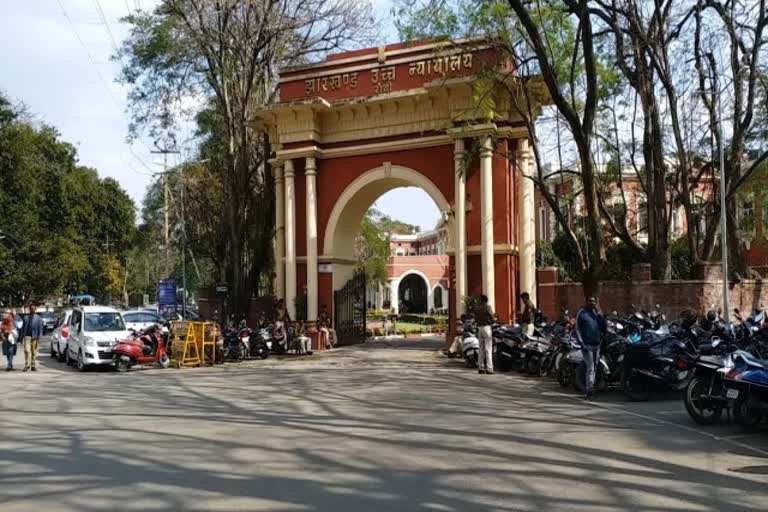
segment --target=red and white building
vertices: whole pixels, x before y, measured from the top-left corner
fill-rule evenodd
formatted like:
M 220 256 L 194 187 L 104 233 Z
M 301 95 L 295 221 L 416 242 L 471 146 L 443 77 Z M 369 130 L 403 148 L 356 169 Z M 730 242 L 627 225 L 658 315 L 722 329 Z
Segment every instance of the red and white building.
M 449 245 L 449 237 L 447 224 L 443 223 L 433 231 L 405 234 L 394 234 L 390 236 L 391 256 L 387 266 L 389 281 L 386 285 L 370 285 L 367 296 L 371 298 L 369 306 L 379 309 L 393 310 L 397 313 L 440 313 L 447 312 L 449 297 L 449 273 L 450 261 L 448 253 Z

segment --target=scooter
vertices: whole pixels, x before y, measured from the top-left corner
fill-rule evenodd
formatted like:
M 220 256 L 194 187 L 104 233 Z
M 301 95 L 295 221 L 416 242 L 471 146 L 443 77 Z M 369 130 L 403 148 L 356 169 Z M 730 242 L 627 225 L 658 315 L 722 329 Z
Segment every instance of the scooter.
M 143 332 L 132 338 L 126 340 L 120 341 L 114 350 L 114 363 L 118 371 L 122 372 L 126 372 L 133 366 L 139 364 L 157 364 L 162 368 L 167 368 L 170 364 L 170 357 L 168 351 L 166 334 L 161 332 L 159 326 L 152 326 Z
M 474 319 L 466 319 L 462 325 L 462 331 L 461 350 L 464 360 L 466 368 L 476 368 L 478 363 L 479 351 L 479 340 L 477 336 L 477 326 Z

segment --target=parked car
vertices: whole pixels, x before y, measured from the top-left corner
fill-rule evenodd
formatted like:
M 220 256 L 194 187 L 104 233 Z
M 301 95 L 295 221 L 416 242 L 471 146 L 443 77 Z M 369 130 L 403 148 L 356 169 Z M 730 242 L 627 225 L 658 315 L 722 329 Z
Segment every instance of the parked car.
M 114 308 L 99 306 L 81 306 L 73 309 L 68 336 L 66 356 L 68 364 L 74 363 L 80 371 L 85 370 L 88 366 L 103 365 L 109 365 L 113 363 L 114 348 L 118 342 L 130 336 L 121 313 Z
M 69 325 L 73 310 L 71 309 L 67 309 L 62 311 L 61 311 L 55 323 L 51 336 L 51 357 L 55 357 L 62 362 L 66 360 L 67 346 L 70 326 Z
M 167 322 L 164 318 L 157 314 L 149 311 L 142 310 L 126 311 L 122 315 L 127 328 L 137 331 L 143 331 L 154 325 L 166 326 Z
M 50 332 L 54 329 L 56 323 L 57 317 L 55 313 L 51 311 L 43 311 L 38 313 L 41 318 L 43 323 L 43 336 Z

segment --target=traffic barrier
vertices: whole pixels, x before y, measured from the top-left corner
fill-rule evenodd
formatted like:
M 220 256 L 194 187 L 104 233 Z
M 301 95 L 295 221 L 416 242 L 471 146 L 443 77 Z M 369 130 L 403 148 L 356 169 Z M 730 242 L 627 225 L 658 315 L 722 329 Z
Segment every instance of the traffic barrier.
M 179 367 L 200 366 L 204 364 L 211 365 L 216 364 L 216 345 L 217 327 L 215 323 L 209 322 L 176 321 L 171 323 L 171 337 L 172 363 Z

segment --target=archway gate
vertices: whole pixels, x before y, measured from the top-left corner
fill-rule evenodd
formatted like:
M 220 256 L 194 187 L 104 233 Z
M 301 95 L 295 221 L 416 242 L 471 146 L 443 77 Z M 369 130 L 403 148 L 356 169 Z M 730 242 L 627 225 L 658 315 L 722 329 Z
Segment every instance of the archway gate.
M 525 290 L 535 296 L 535 243 L 533 183 L 522 176 L 532 171 L 527 134 L 516 97 L 542 97 L 539 81 L 528 79 L 529 95 L 520 93 L 521 82 L 513 80 L 486 93 L 493 99 L 493 112 L 489 114 L 486 100 L 482 116 L 474 95 L 478 73 L 497 68 L 512 76 L 509 64 L 501 61 L 492 47 L 481 40 L 452 45 L 430 42 L 391 45 L 335 55 L 322 62 L 282 70 L 279 102 L 258 114 L 253 124 L 267 128 L 274 152 L 273 167 L 276 188 L 275 289 L 295 318 L 295 298 L 306 290 L 308 322 L 315 321 L 323 304 L 334 312 L 334 292 L 342 289 L 355 274 L 354 240 L 364 213 L 379 196 L 395 187 L 419 186 L 432 197 L 449 225 L 450 286 L 449 312 L 454 319 L 462 310 L 463 296 L 486 294 L 502 321 L 514 318 L 517 291 Z M 469 145 L 480 147 L 479 156 L 466 173 L 460 172 Z

